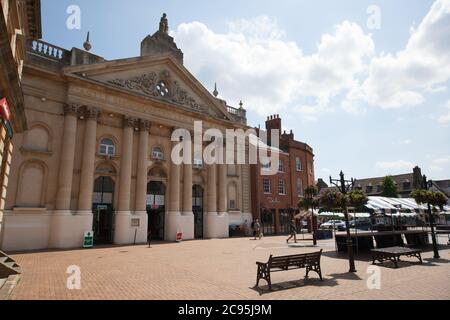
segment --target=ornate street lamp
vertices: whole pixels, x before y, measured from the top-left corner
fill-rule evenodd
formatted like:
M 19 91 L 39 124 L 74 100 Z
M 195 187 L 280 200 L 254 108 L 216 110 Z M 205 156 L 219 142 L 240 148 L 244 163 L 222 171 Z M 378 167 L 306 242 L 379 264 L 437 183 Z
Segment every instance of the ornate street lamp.
M 353 248 L 353 244 L 350 233 L 350 229 L 349 218 L 347 203 L 343 203 L 343 208 L 346 227 L 347 239 L 346 244 L 347 242 L 347 249 L 349 261 L 349 272 L 356 272 L 354 257 Z M 351 180 L 345 180 L 344 174 L 341 170 L 340 175 L 340 179 L 333 179 L 330 175 L 330 184 L 336 186 L 344 196 L 354 187 L 356 180 L 352 178 Z

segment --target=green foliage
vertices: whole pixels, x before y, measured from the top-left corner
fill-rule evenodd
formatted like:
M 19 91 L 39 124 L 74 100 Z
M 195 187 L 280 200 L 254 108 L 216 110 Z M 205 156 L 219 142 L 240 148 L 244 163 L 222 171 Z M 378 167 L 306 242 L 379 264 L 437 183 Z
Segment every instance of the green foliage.
M 386 197 L 397 198 L 398 196 L 398 189 L 394 181 L 391 176 L 387 176 L 383 178 L 381 186 L 381 196 Z
M 356 208 L 360 208 L 364 206 L 368 202 L 368 198 L 365 193 L 362 190 L 356 189 L 354 190 L 353 190 L 347 194 L 348 200 L 349 205 L 350 205 Z
M 317 207 L 319 205 L 317 197 L 318 191 L 317 187 L 313 186 L 308 186 L 305 190 L 305 197 L 299 200 L 298 206 L 302 209 L 306 209 L 306 210 L 313 207 Z
M 318 188 L 315 186 L 313 185 L 308 186 L 305 190 L 305 196 L 308 197 L 312 197 L 310 198 L 314 197 L 318 195 Z
M 337 208 L 342 208 L 346 207 L 347 203 L 347 197 L 344 196 L 341 192 L 334 190 L 324 190 L 319 194 L 318 199 L 319 204 L 321 207 L 331 211 Z
M 417 203 L 422 204 L 429 204 L 432 206 L 436 206 L 442 208 L 447 202 L 447 200 L 445 196 L 442 192 L 436 192 L 429 190 L 412 190 L 414 191 L 410 194 L 415 200 Z

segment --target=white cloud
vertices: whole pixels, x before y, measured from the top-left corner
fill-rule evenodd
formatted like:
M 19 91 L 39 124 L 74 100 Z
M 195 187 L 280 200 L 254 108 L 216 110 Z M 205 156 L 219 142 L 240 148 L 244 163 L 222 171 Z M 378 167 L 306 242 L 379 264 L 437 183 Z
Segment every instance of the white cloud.
M 437 122 L 443 124 L 445 124 L 450 123 L 450 99 L 445 106 L 446 111 L 441 115 L 437 118 Z
M 410 139 L 403 139 L 405 140 L 401 140 L 399 143 L 399 144 L 404 145 L 408 145 L 412 144 L 412 140 Z
M 448 156 L 443 156 L 432 160 L 430 165 L 429 166 L 429 170 L 435 172 L 441 172 L 445 170 L 447 170 L 447 173 L 450 169 L 450 155 Z
M 379 169 L 386 170 L 405 170 L 410 171 L 416 166 L 412 163 L 407 161 L 401 160 L 397 160 L 399 161 L 385 162 L 377 162 L 375 166 Z
M 263 115 L 284 111 L 295 111 L 303 121 L 317 121 L 320 115 L 334 110 L 339 107 L 346 112 L 357 114 L 364 113 L 367 107 L 396 108 L 420 105 L 426 100 L 425 96 L 446 91 L 450 75 L 450 0 L 437 0 L 419 25 L 411 29 L 410 37 L 404 49 L 395 53 L 381 53 L 375 56 L 375 45 L 371 35 L 365 33 L 359 25 L 346 20 L 335 26 L 333 32 L 322 35 L 315 52 L 306 56 L 296 42 L 285 40 L 285 31 L 281 29 L 276 20 L 265 16 L 228 22 L 226 32 L 217 33 L 200 22 L 181 23 L 172 34 L 184 52 L 187 67 L 206 84 L 217 82 L 220 95 L 232 105 L 236 105 L 242 98 L 248 110 Z M 450 114 L 444 114 L 438 121 L 445 123 L 449 121 Z
M 362 86 L 366 101 L 371 105 L 386 108 L 395 108 L 413 106 L 423 103 L 425 99 L 424 92 L 445 90 L 443 84 L 450 79 L 450 29 L 450 0 L 437 0 L 432 6 L 430 10 L 418 27 L 412 31 L 410 38 L 404 50 L 393 54 L 380 55 L 371 61 L 369 75 Z
M 242 98 L 249 109 L 262 115 L 277 112 L 289 106 L 312 120 L 329 108 L 330 99 L 355 86 L 357 75 L 367 68 L 363 60 L 374 53 L 374 44 L 370 35 L 366 35 L 357 24 L 345 21 L 334 27 L 334 34 L 324 34 L 313 55 L 305 55 L 297 44 L 283 39 L 284 31 L 279 28 L 276 21 L 264 15 L 250 20 L 244 19 L 228 23 L 228 33 L 216 33 L 200 22 L 184 23 L 178 26 L 173 35 L 185 53 L 187 67 L 207 83 L 218 82 L 218 88 L 222 96 L 235 105 Z M 309 107 L 291 107 L 305 105 Z

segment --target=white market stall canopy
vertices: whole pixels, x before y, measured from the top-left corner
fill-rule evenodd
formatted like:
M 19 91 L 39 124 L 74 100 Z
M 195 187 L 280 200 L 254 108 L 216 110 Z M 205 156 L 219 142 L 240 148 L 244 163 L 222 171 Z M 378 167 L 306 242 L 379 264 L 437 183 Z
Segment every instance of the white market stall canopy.
M 426 213 L 428 209 L 426 205 L 422 205 L 417 203 L 413 198 L 393 198 L 373 196 L 368 196 L 369 201 L 366 205 L 367 208 L 374 210 L 375 213 L 382 213 L 391 215 L 414 216 L 418 213 Z M 441 214 L 447 214 L 449 207 L 445 206 Z
M 331 217 L 344 218 L 344 214 L 343 213 L 327 212 L 323 212 L 318 214 L 318 217 Z

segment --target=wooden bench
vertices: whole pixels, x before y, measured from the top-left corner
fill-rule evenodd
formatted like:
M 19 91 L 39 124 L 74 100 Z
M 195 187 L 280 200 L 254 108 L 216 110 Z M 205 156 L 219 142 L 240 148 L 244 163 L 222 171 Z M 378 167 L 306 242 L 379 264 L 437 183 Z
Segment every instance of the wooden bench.
M 422 265 L 421 251 L 420 249 L 416 249 L 401 247 L 388 247 L 390 248 L 373 249 L 371 250 L 372 254 L 372 263 L 375 264 L 378 260 L 381 264 L 385 261 L 392 261 L 397 269 L 398 267 L 398 262 L 401 256 L 413 257 L 417 257 Z
M 258 267 L 257 272 L 257 280 L 256 287 L 260 286 L 259 285 L 259 281 L 262 279 L 266 280 L 269 286 L 270 291 L 271 289 L 271 272 L 278 272 L 304 268 L 306 269 L 306 274 L 305 278 L 308 278 L 309 272 L 312 271 L 316 272 L 319 276 L 321 281 L 323 280 L 321 272 L 320 261 L 322 250 L 318 252 L 310 253 L 275 257 L 271 255 L 267 263 L 258 262 L 256 263 Z

